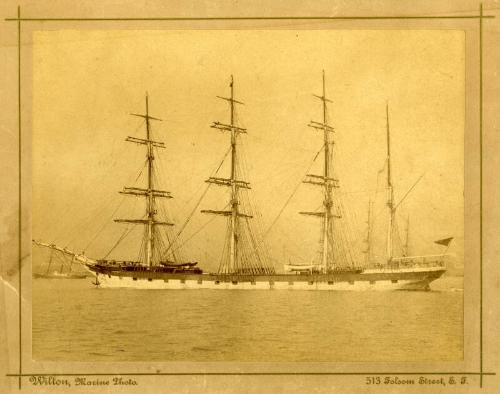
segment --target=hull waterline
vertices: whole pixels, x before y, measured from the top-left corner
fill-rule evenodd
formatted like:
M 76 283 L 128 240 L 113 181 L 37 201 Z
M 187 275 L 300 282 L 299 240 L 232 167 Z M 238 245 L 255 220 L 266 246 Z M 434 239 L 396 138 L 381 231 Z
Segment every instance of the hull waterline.
M 109 270 L 104 267 L 87 266 L 97 277 L 98 288 L 120 288 L 143 289 L 188 290 L 202 289 L 225 290 L 301 290 L 309 291 L 313 290 L 332 291 L 359 291 L 430 290 L 429 284 L 440 277 L 446 270 L 441 267 L 418 269 L 396 270 L 371 270 L 359 273 L 309 274 L 239 275 L 166 273 L 146 270 L 139 270 L 134 272 L 126 271 Z

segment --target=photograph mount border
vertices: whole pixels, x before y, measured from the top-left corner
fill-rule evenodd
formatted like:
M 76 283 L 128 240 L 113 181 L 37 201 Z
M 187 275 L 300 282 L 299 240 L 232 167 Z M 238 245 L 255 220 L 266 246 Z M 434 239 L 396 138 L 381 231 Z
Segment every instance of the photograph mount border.
M 17 6 L 17 18 L 4 18 L 8 22 L 17 22 L 17 56 L 18 120 L 18 176 L 18 220 L 19 224 L 18 255 L 18 315 L 19 341 L 18 345 L 19 355 L 18 373 L 9 373 L 5 376 L 18 378 L 20 391 L 22 377 L 47 376 L 235 376 L 239 375 L 258 376 L 302 375 L 307 376 L 317 375 L 344 376 L 374 375 L 378 376 L 391 375 L 460 375 L 479 376 L 479 387 L 483 388 L 483 377 L 496 375 L 496 372 L 485 372 L 483 364 L 483 232 L 483 87 L 483 19 L 494 19 L 495 15 L 483 15 L 483 3 L 479 3 L 479 15 L 461 15 L 395 16 L 297 16 L 251 17 L 127 17 L 123 18 L 113 17 L 91 18 L 21 18 L 21 6 Z M 21 207 L 22 189 L 21 165 L 22 147 L 21 123 L 22 119 L 21 102 L 21 22 L 82 22 L 145 21 L 269 21 L 278 20 L 323 20 L 327 21 L 342 20 L 406 20 L 412 20 L 470 19 L 479 21 L 479 187 L 479 296 L 479 371 L 465 372 L 400 372 L 396 371 L 376 372 L 243 372 L 214 372 L 146 373 L 134 372 L 112 373 L 47 373 L 37 374 L 23 373 L 22 358 L 22 262 L 22 238 L 21 229 L 22 211 Z

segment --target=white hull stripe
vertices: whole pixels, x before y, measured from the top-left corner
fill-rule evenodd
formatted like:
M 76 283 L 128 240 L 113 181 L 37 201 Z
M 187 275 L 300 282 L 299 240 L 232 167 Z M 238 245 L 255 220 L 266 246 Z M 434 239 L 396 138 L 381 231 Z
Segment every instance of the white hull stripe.
M 210 280 L 205 281 L 170 279 L 168 281 L 161 279 L 134 279 L 130 277 L 125 277 L 102 275 L 98 275 L 99 287 L 106 288 L 160 289 L 169 289 L 173 290 L 186 289 L 197 289 L 250 290 L 328 290 L 355 291 L 378 290 L 424 290 L 428 289 L 429 281 L 424 279 L 402 280 L 356 281 L 350 282 L 306 282 L 302 281 L 288 282 L 279 281 L 271 282 L 267 281 L 245 282 L 218 282 Z

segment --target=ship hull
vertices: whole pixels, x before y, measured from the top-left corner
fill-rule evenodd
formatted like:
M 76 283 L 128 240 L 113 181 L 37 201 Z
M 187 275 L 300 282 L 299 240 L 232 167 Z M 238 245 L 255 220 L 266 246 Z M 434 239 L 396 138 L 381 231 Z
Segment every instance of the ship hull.
M 359 291 L 430 290 L 429 284 L 440 277 L 446 271 L 442 267 L 419 269 L 393 270 L 369 270 L 359 273 L 353 273 L 345 272 L 329 274 L 284 274 L 262 275 L 230 275 L 208 274 L 192 274 L 153 272 L 146 270 L 133 272 L 117 270 L 108 270 L 102 267 L 89 267 L 97 276 L 98 286 L 104 288 L 162 289 L 169 290 L 211 289 L 218 290 L 294 290 L 309 291 L 313 290 L 332 291 Z

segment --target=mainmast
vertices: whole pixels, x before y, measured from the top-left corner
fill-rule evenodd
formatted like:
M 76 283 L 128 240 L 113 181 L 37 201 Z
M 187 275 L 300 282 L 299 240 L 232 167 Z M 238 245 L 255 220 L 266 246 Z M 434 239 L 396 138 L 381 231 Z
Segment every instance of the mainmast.
M 171 226 L 174 224 L 155 220 L 157 212 L 155 205 L 155 198 L 172 198 L 169 192 L 162 190 L 155 189 L 154 180 L 154 148 L 166 148 L 163 142 L 152 140 L 151 120 L 160 121 L 162 120 L 149 115 L 149 107 L 148 96 L 146 92 L 146 114 L 131 114 L 145 119 L 146 129 L 146 139 L 137 138 L 129 136 L 126 141 L 135 143 L 145 145 L 146 149 L 147 171 L 147 184 L 146 188 L 126 187 L 119 193 L 129 195 L 146 197 L 146 206 L 145 219 L 115 219 L 115 222 L 138 224 L 144 225 L 145 247 L 145 264 L 150 267 L 153 265 L 155 245 L 154 241 L 155 237 L 155 227 L 159 225 L 166 225 Z
M 389 210 L 389 221 L 387 239 L 387 254 L 388 262 L 392 261 L 393 255 L 393 230 L 395 215 L 394 198 L 391 171 L 390 139 L 389 116 L 388 104 L 386 104 L 386 121 L 387 143 L 387 164 L 388 168 L 387 173 L 387 206 Z
M 238 137 L 240 133 L 246 133 L 246 129 L 237 126 L 235 119 L 235 104 L 244 104 L 234 98 L 234 82 L 233 77 L 231 74 L 230 91 L 230 98 L 216 96 L 219 98 L 228 101 L 230 105 L 230 124 L 221 123 L 216 121 L 210 127 L 224 131 L 229 131 L 231 137 L 230 141 L 231 147 L 231 161 L 230 174 L 229 178 L 211 177 L 205 182 L 226 186 L 231 188 L 231 196 L 229 204 L 230 210 L 225 211 L 203 210 L 200 212 L 228 216 L 230 221 L 229 232 L 229 261 L 227 266 L 223 268 L 221 273 L 234 273 L 242 270 L 242 268 L 239 263 L 238 249 L 239 227 L 239 218 L 244 217 L 251 218 L 252 216 L 240 212 L 239 189 L 242 188 L 250 189 L 250 183 L 237 179 L 237 168 L 238 164 L 237 145 Z
M 323 271 L 328 271 L 333 260 L 332 238 L 333 228 L 333 217 L 339 217 L 333 214 L 333 194 L 332 189 L 338 186 L 338 181 L 332 177 L 332 147 L 333 143 L 330 139 L 330 133 L 334 132 L 333 127 L 328 124 L 327 113 L 327 103 L 333 102 L 326 97 L 325 74 L 323 69 L 322 88 L 322 96 L 314 95 L 322 101 L 323 122 L 319 122 L 311 121 L 308 126 L 323 131 L 323 144 L 324 158 L 323 175 L 318 175 L 308 174 L 304 183 L 318 185 L 323 188 L 323 200 L 324 212 L 300 212 L 301 214 L 317 216 L 322 218 L 322 243 L 321 266 Z

